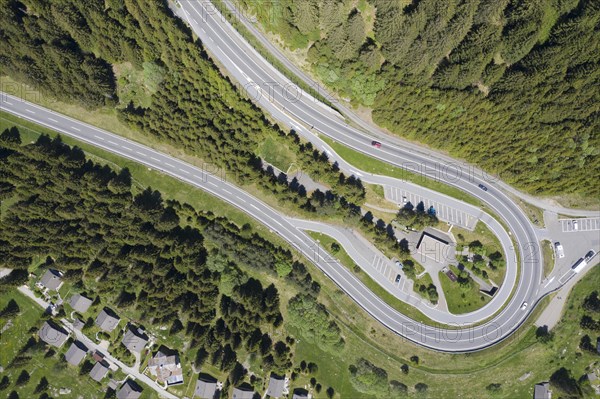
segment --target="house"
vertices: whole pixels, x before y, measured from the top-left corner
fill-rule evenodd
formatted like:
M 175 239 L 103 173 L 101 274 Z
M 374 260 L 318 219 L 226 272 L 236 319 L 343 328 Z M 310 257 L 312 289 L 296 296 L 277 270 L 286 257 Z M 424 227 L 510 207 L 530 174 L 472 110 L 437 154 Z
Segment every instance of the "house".
M 455 247 L 454 248 L 452 238 L 447 234 L 439 230 L 427 227 L 422 233 L 417 243 L 416 248 L 417 253 L 423 257 L 440 264 L 447 264 L 449 260 L 453 260 Z
M 217 380 L 207 375 L 201 375 L 197 381 L 193 397 L 198 397 L 202 399 L 213 399 L 217 392 Z
M 251 390 L 251 388 L 247 389 L 244 387 L 235 387 L 237 388 L 233 388 L 232 394 L 232 398 L 235 399 L 252 399 L 255 397 L 255 393 Z
M 272 373 L 270 377 L 268 386 L 267 391 L 267 395 L 273 398 L 278 398 L 283 396 L 287 394 L 288 392 L 287 386 L 285 378 Z
M 53 290 L 55 291 L 59 289 L 63 284 L 62 279 L 62 275 L 59 271 L 52 269 L 48 269 L 42 277 L 39 282 L 39 284 L 49 290 Z
M 100 381 L 105 377 L 109 370 L 108 365 L 104 360 L 96 362 L 96 363 L 92 369 L 89 374 L 92 379 L 98 382 L 102 382 Z
M 118 392 L 117 390 L 116 397 L 118 399 L 137 399 L 141 396 L 142 388 L 137 384 L 131 380 L 127 380 L 122 386 Z
M 551 399 L 551 392 L 549 389 L 549 383 L 547 382 L 542 382 L 544 383 L 539 383 L 534 386 L 534 394 L 533 398 L 536 399 Z
M 309 394 L 307 390 L 306 389 L 298 388 L 299 389 L 295 389 L 293 393 L 292 399 L 307 399 L 309 398 Z
M 65 360 L 72 365 L 77 366 L 83 360 L 87 353 L 88 349 L 84 344 L 79 341 L 74 341 L 71 345 L 65 355 Z
M 97 350 L 92 354 L 93 359 L 97 362 L 100 362 L 104 360 L 105 355 Z
M 158 383 L 165 383 L 168 385 L 175 385 L 183 383 L 183 373 L 179 359 L 177 354 L 166 355 L 163 351 L 158 351 L 156 355 L 148 361 L 148 369 L 151 375 L 156 377 Z
M 144 332 L 141 328 L 134 327 L 133 325 L 128 325 L 125 333 L 121 341 L 124 345 L 129 351 L 137 353 L 141 353 L 145 346 L 148 342 L 149 338 Z
M 88 310 L 92 303 L 92 300 L 80 294 L 74 294 L 70 299 L 69 303 L 72 308 L 76 311 L 80 313 L 84 313 Z
M 113 331 L 119 323 L 120 319 L 113 311 L 108 308 L 104 308 L 99 314 L 96 319 L 95 323 L 98 327 L 104 331 L 109 332 Z
M 64 344 L 68 337 L 68 333 L 61 327 L 51 321 L 46 321 L 40 330 L 38 334 L 40 339 L 51 346 L 60 347 Z

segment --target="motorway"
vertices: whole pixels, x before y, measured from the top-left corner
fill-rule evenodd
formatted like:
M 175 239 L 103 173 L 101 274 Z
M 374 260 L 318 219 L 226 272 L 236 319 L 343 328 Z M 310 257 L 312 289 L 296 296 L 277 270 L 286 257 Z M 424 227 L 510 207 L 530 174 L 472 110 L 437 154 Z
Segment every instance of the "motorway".
M 482 318 L 475 313 L 463 315 L 452 315 L 433 308 L 419 308 L 425 315 L 438 322 L 464 328 L 456 329 L 447 329 L 420 324 L 405 316 L 389 306 L 362 284 L 351 271 L 332 259 L 325 250 L 318 246 L 311 237 L 298 227 L 299 222 L 284 215 L 220 177 L 143 145 L 4 93 L 0 93 L 0 109 L 47 127 L 56 131 L 158 170 L 208 192 L 246 212 L 281 236 L 317 266 L 368 313 L 391 330 L 411 341 L 435 350 L 453 352 L 467 352 L 482 349 L 508 336 L 526 318 L 526 312 L 519 310 L 521 299 L 513 300 L 492 320 L 477 326 L 468 326 Z M 533 292 L 524 291 L 526 295 L 535 295 L 536 283 Z M 491 306 L 485 306 L 488 312 L 495 312 Z M 323 223 L 322 228 L 313 228 L 325 230 L 327 225 Z M 521 291 L 529 288 L 521 285 Z
M 190 25 L 213 56 L 239 81 L 248 83 L 247 87 L 256 89 L 254 100 L 262 106 L 276 119 L 285 123 L 323 150 L 328 148 L 314 132 L 319 132 L 351 148 L 414 172 L 440 180 L 469 193 L 483 202 L 502 218 L 515 238 L 521 257 L 521 275 L 517 281 L 515 267 L 512 281 L 508 277 L 504 284 L 507 300 L 511 288 L 515 285 L 514 295 L 503 309 L 494 315 L 504 301 L 498 299 L 495 306 L 484 306 L 479 314 L 451 315 L 434 309 L 420 310 L 430 318 L 444 324 L 453 324 L 461 329 L 449 329 L 427 326 L 416 322 L 393 309 L 369 290 L 346 268 L 331 259 L 295 222 L 237 187 L 208 172 L 140 144 L 8 95 L 1 95 L 0 108 L 14 114 L 165 173 L 206 191 L 248 213 L 290 243 L 316 265 L 367 312 L 391 330 L 407 339 L 434 350 L 450 352 L 467 352 L 483 349 L 509 336 L 525 319 L 539 299 L 539 289 L 542 276 L 542 261 L 535 230 L 520 208 L 500 190 L 494 188 L 494 179 L 489 176 L 477 176 L 470 170 L 465 172 L 459 164 L 441 164 L 427 156 L 384 141 L 381 149 L 374 148 L 366 134 L 346 124 L 338 114 L 305 93 L 291 97 L 290 93 L 282 88 L 289 87 L 290 82 L 258 55 L 214 9 L 204 10 L 207 3 L 192 1 L 181 1 L 181 8 L 176 10 Z M 373 181 L 380 184 L 383 177 L 364 174 L 354 168 L 364 181 Z M 508 256 L 506 234 L 493 229 L 500 236 Z M 471 325 L 493 315 L 492 319 L 480 325 Z M 385 177 L 386 184 L 398 184 L 397 180 Z M 531 304 L 525 311 L 521 310 L 521 304 L 525 301 Z M 498 222 L 490 216 L 485 222 L 490 225 Z M 488 191 L 481 190 L 477 184 L 484 184 L 489 187 Z M 352 166 L 344 164 L 344 170 Z

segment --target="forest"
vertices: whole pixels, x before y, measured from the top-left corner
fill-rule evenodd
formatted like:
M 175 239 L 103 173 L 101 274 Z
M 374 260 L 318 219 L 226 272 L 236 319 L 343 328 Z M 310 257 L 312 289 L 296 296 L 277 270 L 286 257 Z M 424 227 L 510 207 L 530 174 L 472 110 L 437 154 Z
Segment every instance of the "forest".
M 289 250 L 276 246 L 255 233 L 251 234 L 227 220 L 173 201 L 164 201 L 160 192 L 148 188 L 136 194 L 132 193 L 132 178 L 127 169 L 117 171 L 90 161 L 80 149 L 63 144 L 59 136 L 53 139 L 43 135 L 33 144 L 22 145 L 18 129 L 12 128 L 0 133 L 0 200 L 8 202 L 0 224 L 0 265 L 14 270 L 0 281 L 2 292 L 27 281 L 27 268 L 37 264 L 62 270 L 66 282 L 92 291 L 123 309 L 132 307 L 141 312 L 143 321 L 154 324 L 170 326 L 170 333 L 183 331 L 196 355 L 196 367 L 208 362 L 231 376 L 227 382 L 235 386 L 247 373 L 236 353 L 253 354 L 259 361 L 263 370 L 284 373 L 292 366 L 294 341 L 291 337 L 271 338 L 273 330 L 285 331 L 282 307 L 296 308 L 289 311 L 292 326 L 302 306 L 302 317 L 313 320 L 311 326 L 322 334 L 315 338 L 314 333 L 300 333 L 325 350 L 331 345 L 341 348 L 344 344 L 339 329 L 317 297 L 321 287 L 312 278 L 305 265 L 295 259 Z M 244 272 L 248 269 L 287 281 L 293 289 L 303 293 L 288 304 L 281 304 L 278 290 L 273 283 L 265 284 Z M 5 318 L 16 312 L 10 305 L 0 315 Z
M 585 171 L 600 169 L 600 135 L 598 90 L 600 75 L 600 5 L 595 0 L 450 0 L 442 3 L 436 0 L 360 0 L 254 1 L 240 0 L 239 4 L 257 17 L 265 29 L 279 35 L 290 50 L 295 50 L 306 59 L 313 74 L 342 98 L 347 99 L 354 105 L 371 108 L 374 122 L 404 137 L 427 144 L 473 163 L 532 194 L 586 199 L 596 203 L 600 190 L 594 175 Z

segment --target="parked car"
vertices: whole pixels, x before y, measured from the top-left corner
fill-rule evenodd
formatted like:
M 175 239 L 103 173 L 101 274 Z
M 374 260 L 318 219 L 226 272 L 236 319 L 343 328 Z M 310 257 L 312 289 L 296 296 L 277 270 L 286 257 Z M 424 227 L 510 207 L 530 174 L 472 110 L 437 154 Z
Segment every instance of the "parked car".
M 397 274 L 395 281 L 397 283 L 399 283 L 401 280 L 401 275 L 399 274 Z
M 479 188 L 485 191 L 488 191 L 488 189 L 485 185 L 481 184 L 477 185 L 479 186 Z
M 377 148 L 381 148 L 381 143 L 377 141 L 372 141 L 371 145 Z
M 522 307 L 521 305 L 521 310 L 525 310 L 527 308 L 528 304 L 527 302 L 523 302 Z
M 561 242 L 555 242 L 555 247 L 558 258 L 562 258 L 561 259 L 565 257 L 563 246 L 559 243 Z
M 574 220 L 573 223 L 573 230 L 576 231 L 578 230 L 578 221 Z
M 403 264 L 399 261 L 398 260 L 395 262 L 396 266 L 397 266 L 401 269 L 403 268 Z
M 588 261 L 590 261 L 596 254 L 594 250 L 590 250 L 585 256 L 585 260 Z

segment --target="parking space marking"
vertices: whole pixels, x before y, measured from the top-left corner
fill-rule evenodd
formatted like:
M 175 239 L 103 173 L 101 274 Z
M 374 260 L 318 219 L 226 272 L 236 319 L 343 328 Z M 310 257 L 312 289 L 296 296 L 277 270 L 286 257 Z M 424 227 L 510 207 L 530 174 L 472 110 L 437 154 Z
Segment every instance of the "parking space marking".
M 570 232 L 585 231 L 600 231 L 600 218 L 582 218 L 580 219 L 559 219 L 561 226 L 561 230 L 566 233 Z

